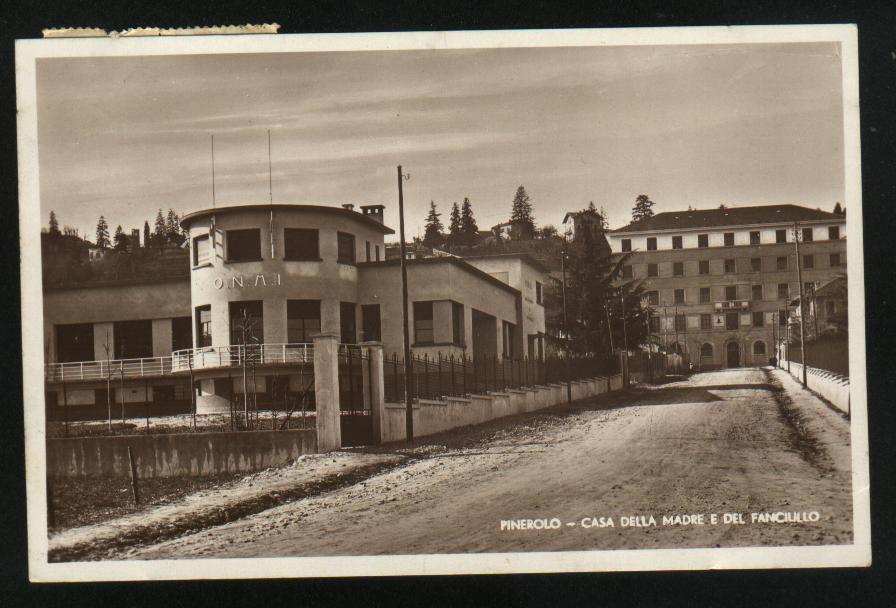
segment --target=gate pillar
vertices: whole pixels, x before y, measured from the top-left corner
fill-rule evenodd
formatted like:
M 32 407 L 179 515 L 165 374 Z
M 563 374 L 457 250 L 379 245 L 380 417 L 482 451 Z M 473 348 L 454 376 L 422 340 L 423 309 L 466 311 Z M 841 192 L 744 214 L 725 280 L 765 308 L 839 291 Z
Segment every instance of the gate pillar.
M 365 405 L 369 407 L 372 426 L 372 440 L 374 444 L 382 444 L 384 435 L 383 420 L 385 415 L 384 408 L 384 361 L 383 346 L 381 342 L 365 342 L 360 345 L 365 348 L 367 352 L 364 380 L 365 398 Z
M 314 351 L 314 364 L 317 443 L 319 453 L 341 449 L 340 399 L 339 394 L 339 337 L 335 334 L 320 334 L 313 337 Z

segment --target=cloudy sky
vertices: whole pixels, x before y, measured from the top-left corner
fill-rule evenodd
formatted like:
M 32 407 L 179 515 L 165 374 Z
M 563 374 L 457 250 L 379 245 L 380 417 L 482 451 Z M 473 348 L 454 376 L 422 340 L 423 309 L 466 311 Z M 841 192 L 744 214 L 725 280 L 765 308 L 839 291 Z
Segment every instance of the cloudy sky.
M 396 164 L 412 175 L 405 187 L 408 232 L 420 234 L 430 199 L 436 201 L 446 222 L 451 203 L 469 196 L 481 229 L 507 219 L 515 188 L 524 184 L 532 199 L 537 223 L 559 225 L 566 211 L 580 209 L 590 201 L 607 209 L 613 227 L 626 224 L 636 195 L 649 194 L 657 211 L 735 205 L 794 203 L 829 209 L 844 196 L 840 47 L 835 44 L 746 44 L 742 45 L 544 48 L 499 50 L 352 52 L 56 59 L 38 61 L 38 119 L 42 214 L 55 210 L 60 221 L 92 239 L 97 217 L 103 213 L 111 226 L 139 227 L 161 207 L 183 214 L 212 205 L 210 137 L 215 136 L 217 205 L 268 202 L 267 129 L 272 133 L 274 203 L 385 203 L 387 223 L 397 228 Z

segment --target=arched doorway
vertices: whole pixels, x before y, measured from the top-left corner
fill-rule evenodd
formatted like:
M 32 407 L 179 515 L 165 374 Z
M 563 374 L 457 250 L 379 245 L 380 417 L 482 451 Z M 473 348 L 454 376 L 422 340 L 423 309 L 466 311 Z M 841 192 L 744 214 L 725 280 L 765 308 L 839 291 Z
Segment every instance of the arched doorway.
M 726 346 L 726 363 L 727 367 L 740 367 L 740 350 L 738 342 L 731 341 Z

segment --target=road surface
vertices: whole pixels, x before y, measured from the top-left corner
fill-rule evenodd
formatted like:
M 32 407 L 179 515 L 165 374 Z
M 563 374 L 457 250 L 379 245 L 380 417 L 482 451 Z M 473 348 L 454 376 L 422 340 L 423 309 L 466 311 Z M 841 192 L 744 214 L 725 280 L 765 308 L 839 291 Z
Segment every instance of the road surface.
M 215 557 L 355 555 L 781 545 L 840 544 L 852 542 L 849 422 L 791 383 L 782 388 L 779 372 L 744 369 L 701 373 L 684 380 L 654 387 L 645 387 L 491 425 L 486 432 L 474 429 L 458 447 L 451 447 L 452 438 L 415 452 L 418 456 L 389 471 L 335 491 L 283 505 L 237 521 L 147 547 L 135 548 L 118 557 L 133 559 Z M 774 513 L 772 519 L 818 519 L 799 522 L 752 521 L 752 513 Z M 526 529 L 526 520 L 545 520 L 551 529 Z M 723 513 L 737 513 L 745 523 L 722 523 Z M 664 526 L 661 517 L 683 516 Z M 720 518 L 716 525 L 709 521 L 713 512 Z

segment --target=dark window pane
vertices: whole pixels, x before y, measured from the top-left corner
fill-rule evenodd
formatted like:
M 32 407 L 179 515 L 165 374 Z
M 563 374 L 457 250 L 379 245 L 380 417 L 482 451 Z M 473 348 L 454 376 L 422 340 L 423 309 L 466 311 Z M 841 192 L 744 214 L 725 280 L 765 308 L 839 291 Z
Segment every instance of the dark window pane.
M 114 322 L 113 327 L 113 334 L 115 338 L 115 358 L 122 359 L 153 357 L 152 332 L 152 320 L 140 320 L 136 321 Z
M 284 257 L 288 260 L 319 260 L 319 234 L 317 229 L 293 228 L 286 228 L 284 231 Z
M 287 343 L 312 343 L 314 334 L 319 334 L 321 329 L 320 310 L 320 300 L 287 300 Z
M 210 262 L 210 243 L 208 235 L 202 235 L 193 239 L 193 262 L 194 266 L 205 264 Z
M 239 230 L 230 230 L 226 232 L 227 258 L 227 262 L 252 261 L 261 259 L 261 251 L 260 230 L 256 229 L 243 229 Z
M 725 286 L 725 299 L 730 301 L 731 300 L 737 300 L 737 286 Z
M 674 262 L 673 265 L 673 276 L 684 276 L 684 269 L 683 262 Z
M 776 269 L 779 271 L 783 271 L 787 270 L 787 265 L 788 267 L 787 260 L 788 258 L 785 256 L 781 256 L 776 258 Z
M 238 302 L 229 302 L 230 330 L 231 345 L 246 345 L 264 344 L 263 311 L 263 301 L 240 301 Z
M 362 316 L 362 337 L 363 341 L 381 341 L 381 327 L 380 304 L 369 304 L 361 306 Z
M 828 229 L 829 237 L 828 235 L 829 240 L 839 240 L 840 236 L 840 226 L 830 226 Z
M 754 327 L 762 327 L 764 324 L 764 312 L 752 312 L 752 322 Z
M 57 362 L 66 362 L 91 361 L 99 358 L 105 358 L 105 353 L 94 353 L 94 334 L 93 323 L 84 324 L 69 324 L 56 326 L 57 351 Z
M 700 260 L 699 263 L 699 274 L 704 275 L 708 275 L 710 272 L 710 267 L 709 260 Z
M 654 277 L 658 276 L 658 264 L 653 263 L 649 263 L 647 266 L 647 276 L 650 277 Z
M 725 259 L 724 262 L 724 273 L 735 273 L 735 259 Z
M 708 330 L 712 329 L 712 318 L 710 314 L 700 314 L 700 326 L 701 330 Z
M 631 250 L 631 239 L 622 239 L 621 242 L 621 248 L 623 252 L 630 252 Z
M 354 344 L 357 340 L 356 333 L 355 303 L 340 302 L 340 326 L 341 342 L 345 344 Z
M 734 237 L 734 233 L 724 233 L 724 245 L 727 246 L 734 246 L 735 241 Z
M 809 254 L 803 256 L 803 269 L 814 269 L 814 255 Z
M 750 243 L 751 245 L 755 245 L 760 244 L 760 232 L 758 231 L 752 231 L 749 233 Z
M 789 299 L 789 286 L 786 282 L 778 285 L 778 299 Z
M 196 321 L 196 329 L 197 333 L 196 340 L 196 348 L 208 347 L 212 345 L 211 314 L 210 306 L 200 306 L 195 309 Z
M 354 235 L 341 232 L 337 232 L 337 242 L 338 248 L 337 261 L 340 263 L 353 264 L 356 262 L 355 249 L 355 239 Z
M 763 296 L 763 288 L 761 284 L 757 285 L 753 285 L 751 289 L 752 293 L 751 292 L 752 300 L 757 301 L 762 300 Z
M 674 304 L 683 304 L 685 301 L 685 293 L 684 289 L 674 289 Z
M 453 342 L 455 345 L 462 346 L 465 344 L 464 317 L 464 306 L 460 303 L 452 302 L 452 332 Z M 542 284 L 537 283 L 538 287 Z
M 425 301 L 423 302 L 413 302 L 413 308 L 414 330 L 414 342 L 418 344 L 433 343 L 434 338 L 433 302 Z
M 841 257 L 839 253 L 832 253 L 834 254 L 830 254 L 830 266 L 833 267 L 839 267 L 841 264 Z
M 655 306 L 659 304 L 659 296 L 658 291 L 651 291 L 647 293 L 647 297 L 649 305 Z
M 711 293 L 709 287 L 700 287 L 700 303 L 707 303 L 711 301 Z
M 786 243 L 786 237 L 787 233 L 786 229 L 779 229 L 777 230 L 776 231 L 776 243 Z
M 682 236 L 673 236 L 672 239 L 672 245 L 673 249 L 682 249 L 683 247 L 683 240 Z
M 739 317 L 738 313 L 727 313 L 725 316 L 726 329 L 730 330 L 734 329 L 738 329 L 739 325 Z
M 802 236 L 803 242 L 813 242 L 813 228 L 802 228 Z
M 647 240 L 647 250 L 656 250 L 657 248 L 657 241 L 656 237 L 648 237 Z
M 708 247 L 708 234 L 699 234 L 698 237 L 698 247 Z
M 751 258 L 751 270 L 754 272 L 760 272 L 761 270 L 761 258 Z
M 192 348 L 192 321 L 190 316 L 172 318 L 172 351 Z

